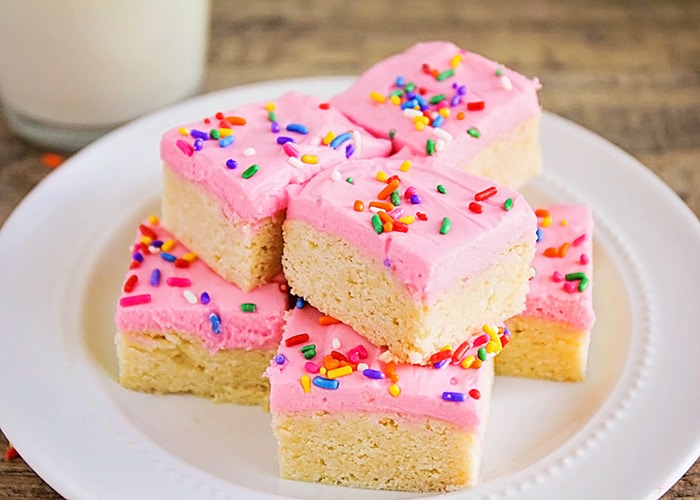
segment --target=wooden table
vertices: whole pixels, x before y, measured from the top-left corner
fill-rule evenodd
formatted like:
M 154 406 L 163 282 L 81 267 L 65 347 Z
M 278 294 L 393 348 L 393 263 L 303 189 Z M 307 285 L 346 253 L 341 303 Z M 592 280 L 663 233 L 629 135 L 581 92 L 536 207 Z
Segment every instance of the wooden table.
M 286 1 L 272 3 L 214 0 L 209 64 L 203 92 L 255 81 L 303 76 L 357 74 L 376 61 L 423 39 L 446 39 L 486 55 L 528 75 L 538 76 L 545 86 L 540 95 L 544 108 L 581 124 L 630 152 L 665 181 L 689 206 L 697 216 L 700 212 L 700 4 L 696 1 L 653 2 L 605 2 L 598 0 L 515 2 L 497 1 L 470 3 L 460 1 L 433 3 L 406 0 L 399 2 Z M 50 172 L 41 162 L 42 150 L 15 138 L 0 118 L 0 225 L 28 192 Z M 8 462 L 0 457 L 0 497 L 33 498 L 61 498 L 19 458 Z M 664 499 L 700 499 L 700 461 L 696 464 L 664 495 Z M 0 433 L 0 449 L 5 450 L 8 441 Z M 12 401 L 1 401 L 1 406 L 12 405 Z

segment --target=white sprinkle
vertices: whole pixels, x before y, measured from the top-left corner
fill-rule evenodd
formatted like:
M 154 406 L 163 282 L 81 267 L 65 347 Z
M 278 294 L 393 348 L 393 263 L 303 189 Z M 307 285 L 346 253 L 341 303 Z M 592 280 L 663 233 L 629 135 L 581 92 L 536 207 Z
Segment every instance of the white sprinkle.
M 443 128 L 439 127 L 438 128 L 430 127 L 430 130 L 435 136 L 444 141 L 447 142 L 451 141 L 453 139 L 453 135 L 449 132 Z
M 255 148 L 251 147 L 244 149 L 243 152 L 242 152 L 245 157 L 250 157 L 255 155 L 256 153 L 256 152 Z
M 156 246 L 152 245 L 149 245 L 148 249 L 151 254 L 155 254 L 160 252 L 160 248 Z
M 501 85 L 505 90 L 510 91 L 511 91 L 513 87 L 511 81 L 506 75 L 502 75 L 500 78 Z
M 184 290 L 183 293 L 184 297 L 188 303 L 192 304 L 196 304 L 198 301 L 197 297 L 192 291 L 188 290 Z
M 419 116 L 423 116 L 422 112 L 418 110 L 410 108 L 408 108 L 403 110 L 403 114 L 408 117 L 410 118 L 414 118 Z
M 355 148 L 355 155 L 361 155 L 362 153 L 362 138 L 360 132 L 354 129 L 352 133 L 353 137 L 353 141 Z
M 357 367 L 357 371 L 359 372 L 363 372 L 365 370 L 369 368 L 368 364 L 364 363 L 358 363 Z
M 339 339 L 337 338 L 333 338 L 332 341 L 332 345 L 333 349 L 338 349 L 341 347 L 341 343 Z
M 342 176 L 340 172 L 337 170 L 333 170 L 333 171 L 331 174 L 331 178 L 333 181 L 337 181 L 341 180 Z
M 304 164 L 303 163 L 300 159 L 292 156 L 289 156 L 287 162 L 292 166 L 298 168 L 302 168 Z
M 445 140 L 439 138 L 436 140 L 435 147 L 435 151 L 438 152 L 443 151 L 446 145 L 446 144 Z

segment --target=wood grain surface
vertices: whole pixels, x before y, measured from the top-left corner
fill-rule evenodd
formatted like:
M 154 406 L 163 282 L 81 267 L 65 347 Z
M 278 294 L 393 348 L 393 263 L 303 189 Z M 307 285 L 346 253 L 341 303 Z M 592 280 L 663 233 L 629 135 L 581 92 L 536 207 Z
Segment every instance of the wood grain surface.
M 602 1 L 594 0 L 515 2 L 503 1 L 477 2 L 447 1 L 432 2 L 320 1 L 255 2 L 214 0 L 207 72 L 202 92 L 258 81 L 304 76 L 359 74 L 371 64 L 420 40 L 444 39 L 483 54 L 542 81 L 541 102 L 544 108 L 577 122 L 628 151 L 666 182 L 695 213 L 700 216 L 700 1 Z M 0 117 L 0 225 L 24 196 L 51 171 L 41 161 L 43 150 L 14 137 Z M 61 498 L 19 458 L 8 461 L 0 456 L 0 498 Z M 700 461 L 696 463 L 662 498 L 666 499 L 700 499 Z M 0 450 L 6 450 L 7 440 L 0 432 Z M 0 413 L 14 402 L 1 401 Z

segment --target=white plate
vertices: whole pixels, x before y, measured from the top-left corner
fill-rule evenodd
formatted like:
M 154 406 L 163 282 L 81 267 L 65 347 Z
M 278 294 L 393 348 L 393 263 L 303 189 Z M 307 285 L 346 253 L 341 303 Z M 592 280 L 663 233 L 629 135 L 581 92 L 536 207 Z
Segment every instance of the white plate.
M 279 480 L 269 417 L 259 409 L 215 404 L 187 396 L 160 397 L 130 392 L 117 385 L 112 318 L 134 228 L 144 216 L 158 211 L 160 187 L 159 135 L 167 128 L 246 102 L 267 100 L 291 88 L 327 97 L 349 85 L 347 76 L 262 83 L 202 96 L 144 118 L 118 130 L 80 152 L 39 185 L 13 213 L 0 234 L 0 426 L 36 472 L 63 495 L 73 498 L 258 498 L 280 495 L 317 498 L 405 498 L 413 495 L 391 492 L 382 493 Z M 598 319 L 593 333 L 587 381 L 577 384 L 499 378 L 495 385 L 480 487 L 452 495 L 461 498 L 516 496 L 520 498 L 654 498 L 665 492 L 700 456 L 700 362 L 700 338 L 694 330 L 700 322 L 700 271 L 700 223 L 670 189 L 633 158 L 597 136 L 561 118 L 545 113 L 542 125 L 545 173 L 524 191 L 534 205 L 549 202 L 578 202 L 592 205 L 596 218 L 594 293 Z

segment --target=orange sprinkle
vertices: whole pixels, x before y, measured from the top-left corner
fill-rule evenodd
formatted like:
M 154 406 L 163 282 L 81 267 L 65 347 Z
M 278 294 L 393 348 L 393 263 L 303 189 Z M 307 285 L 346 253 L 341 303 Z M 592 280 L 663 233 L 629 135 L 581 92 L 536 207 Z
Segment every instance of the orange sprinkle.
M 318 321 L 319 325 L 324 326 L 340 323 L 340 321 L 332 317 L 327 315 L 323 315 L 318 318 Z
M 554 247 L 550 247 L 544 250 L 544 256 L 552 258 L 555 257 L 560 257 L 559 250 L 558 248 Z
M 245 118 L 237 116 L 229 116 L 225 118 L 231 125 L 246 125 L 247 122 Z
M 379 192 L 377 196 L 380 200 L 384 200 L 390 196 L 399 186 L 401 182 L 395 178 L 388 183 L 386 187 L 385 187 Z
M 148 218 L 149 223 L 152 225 L 158 225 L 159 223 L 159 218 L 155 215 L 150 215 Z
M 47 152 L 41 156 L 41 162 L 47 167 L 52 169 L 56 168 L 62 164 L 65 160 L 64 156 L 57 153 Z
M 568 250 L 570 246 L 570 244 L 569 242 L 565 242 L 559 247 L 558 252 L 559 257 L 565 257 Z
M 326 369 L 327 370 L 332 370 L 338 368 L 340 365 L 340 360 L 334 358 L 330 355 L 326 355 L 323 360 L 323 365 Z
M 392 232 L 394 228 L 393 222 L 392 221 L 388 221 L 383 224 L 383 231 L 386 232 Z
M 394 205 L 393 204 L 389 202 L 372 201 L 368 204 L 370 208 L 377 208 L 383 210 L 390 211 L 394 209 Z
M 459 120 L 464 120 L 466 116 L 464 112 L 461 111 L 457 113 L 456 118 Z
M 475 358 L 474 362 L 471 367 L 471 368 L 476 369 L 482 368 L 481 367 L 483 363 L 479 358 Z
M 535 215 L 538 217 L 548 217 L 550 216 L 550 212 L 546 209 L 541 209 L 541 208 L 535 210 Z
M 358 212 L 362 212 L 364 209 L 364 203 L 360 200 L 355 200 L 354 204 L 353 205 L 354 210 Z

